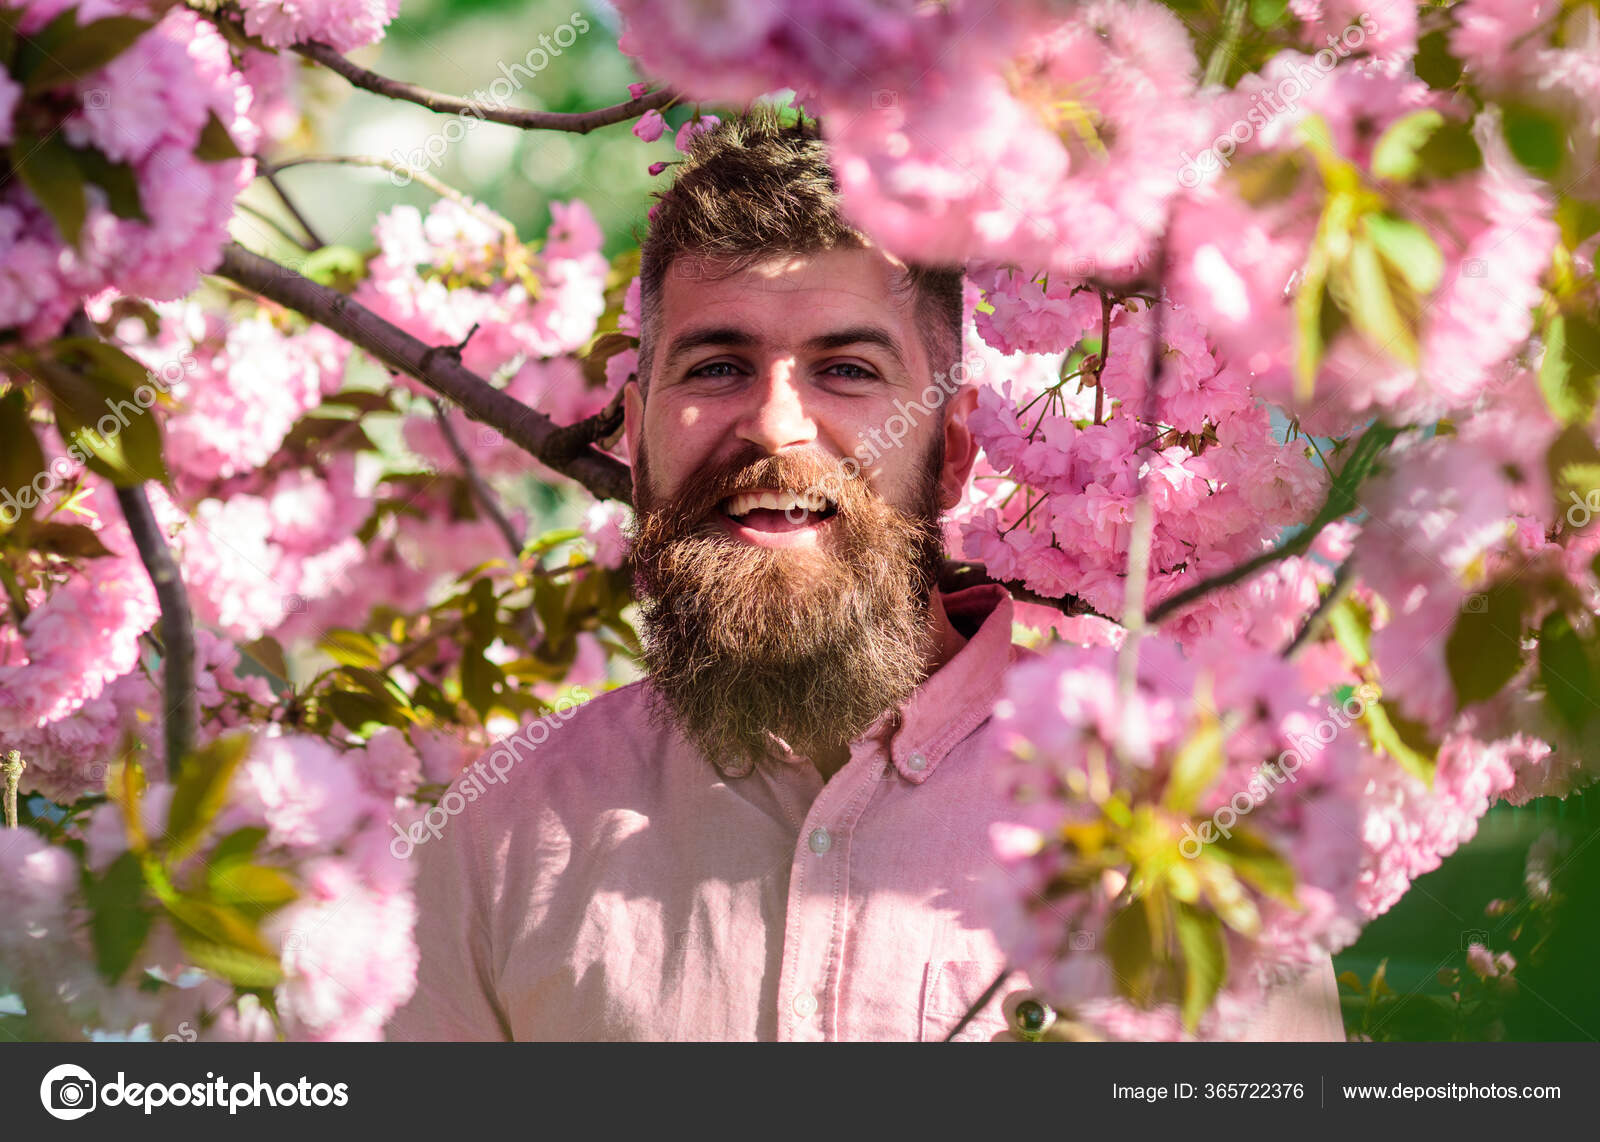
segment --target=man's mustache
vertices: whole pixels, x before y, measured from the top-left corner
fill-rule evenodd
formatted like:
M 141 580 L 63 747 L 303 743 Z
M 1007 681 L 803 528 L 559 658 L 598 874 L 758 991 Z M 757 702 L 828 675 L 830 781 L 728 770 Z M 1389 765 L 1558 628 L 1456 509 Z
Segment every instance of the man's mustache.
M 740 493 L 765 491 L 794 494 L 799 497 L 821 496 L 838 514 L 849 515 L 877 495 L 858 474 L 849 474 L 841 460 L 818 451 L 772 454 L 753 444 L 719 463 L 701 469 L 692 474 L 674 494 L 657 502 L 653 490 L 643 510 L 667 515 L 680 527 L 686 528 L 709 523 L 714 512 L 730 497 Z

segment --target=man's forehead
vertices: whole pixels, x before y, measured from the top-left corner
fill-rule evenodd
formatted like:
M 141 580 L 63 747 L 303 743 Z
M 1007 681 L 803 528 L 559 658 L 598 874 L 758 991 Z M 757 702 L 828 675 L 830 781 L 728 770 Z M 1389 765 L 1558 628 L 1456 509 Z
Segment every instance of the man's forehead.
M 751 317 L 778 317 L 787 325 L 815 320 L 832 321 L 840 311 L 886 323 L 910 322 L 914 316 L 914 305 L 910 290 L 901 288 L 906 272 L 904 265 L 876 248 L 830 250 L 807 254 L 784 252 L 733 267 L 717 260 L 684 255 L 675 260 L 662 285 L 663 332 L 708 318 L 707 306 L 716 308 L 722 316 L 735 309 L 749 310 Z

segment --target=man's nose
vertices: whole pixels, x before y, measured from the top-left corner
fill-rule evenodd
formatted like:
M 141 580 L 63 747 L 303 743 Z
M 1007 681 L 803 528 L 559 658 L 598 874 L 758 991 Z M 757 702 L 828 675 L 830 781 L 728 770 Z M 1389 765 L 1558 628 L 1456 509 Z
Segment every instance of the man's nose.
M 817 428 L 805 406 L 804 395 L 795 375 L 794 362 L 781 360 L 766 366 L 758 380 L 748 388 L 750 404 L 736 427 L 738 436 L 774 454 L 788 448 L 810 444 L 816 440 Z

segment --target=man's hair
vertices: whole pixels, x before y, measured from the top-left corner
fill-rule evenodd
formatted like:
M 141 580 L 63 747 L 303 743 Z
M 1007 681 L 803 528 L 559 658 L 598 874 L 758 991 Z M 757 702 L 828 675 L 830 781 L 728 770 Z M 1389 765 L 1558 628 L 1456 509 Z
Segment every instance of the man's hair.
M 843 219 L 839 206 L 839 192 L 825 146 L 814 124 L 802 119 L 785 126 L 772 109 L 758 108 L 721 123 L 696 137 L 670 189 L 661 192 L 641 255 L 641 338 L 638 380 L 648 385 L 663 288 L 674 263 L 684 257 L 713 259 L 722 272 L 732 273 L 776 254 L 810 254 L 838 248 L 861 248 L 868 239 Z M 934 372 L 948 374 L 960 358 L 963 313 L 962 268 L 910 265 L 902 286 L 915 294 L 916 318 Z

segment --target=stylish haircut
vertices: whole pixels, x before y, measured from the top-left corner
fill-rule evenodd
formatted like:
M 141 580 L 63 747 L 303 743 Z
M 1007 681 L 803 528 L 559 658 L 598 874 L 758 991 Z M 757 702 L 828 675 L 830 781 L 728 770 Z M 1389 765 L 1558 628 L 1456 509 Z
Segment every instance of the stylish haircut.
M 803 120 L 784 126 L 772 110 L 761 108 L 728 119 L 696 138 L 670 189 L 655 194 L 659 200 L 640 255 L 641 326 L 638 380 L 647 387 L 658 326 L 663 286 L 674 264 L 681 258 L 712 259 L 720 272 L 733 273 L 777 254 L 810 254 L 838 248 L 861 248 L 868 242 L 864 234 L 845 222 L 840 210 L 838 189 L 825 146 L 814 124 Z M 914 292 L 918 325 L 934 372 L 948 374 L 960 358 L 963 310 L 962 268 L 910 265 L 899 288 Z

